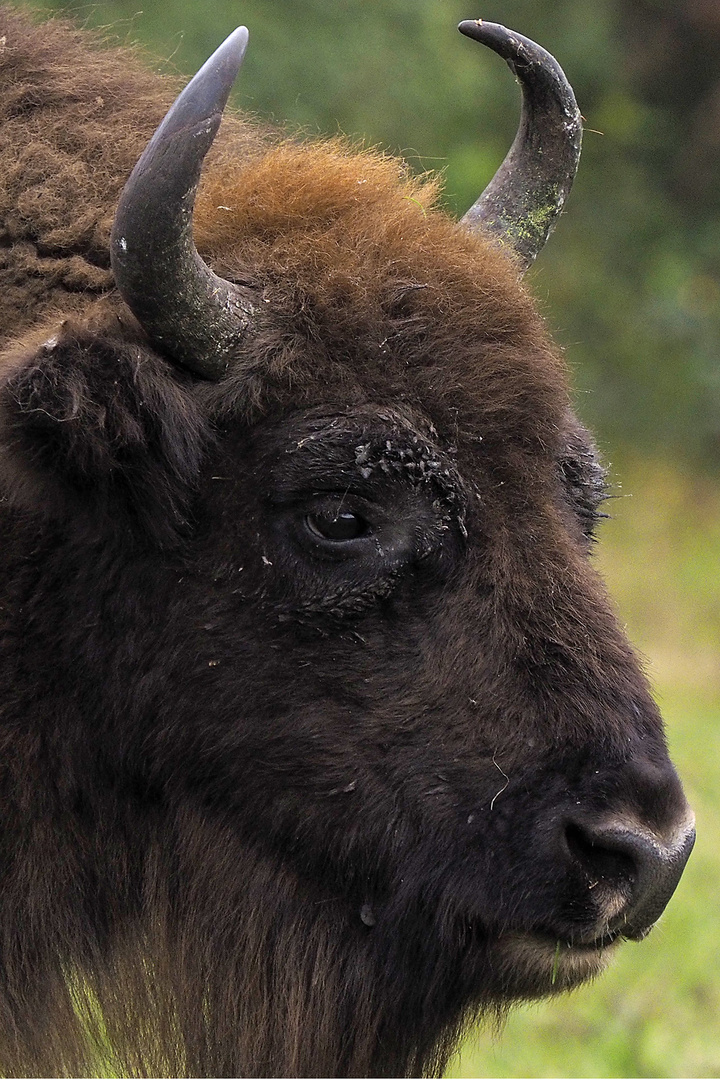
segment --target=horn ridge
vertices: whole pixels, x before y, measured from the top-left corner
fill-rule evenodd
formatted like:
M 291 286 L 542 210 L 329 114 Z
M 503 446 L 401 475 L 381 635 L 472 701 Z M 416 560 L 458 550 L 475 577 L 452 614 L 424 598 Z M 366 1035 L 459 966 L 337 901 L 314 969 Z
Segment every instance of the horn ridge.
M 217 132 L 233 84 L 243 60 L 248 39 L 248 29 L 240 26 L 224 41 L 177 98 L 140 157 L 120 197 L 111 235 L 111 262 L 118 290 L 154 344 L 176 363 L 214 382 L 222 377 L 245 331 L 252 323 L 253 309 L 250 291 L 215 275 L 196 251 L 192 235 L 193 208 L 203 162 Z
M 470 20 L 459 23 L 460 32 L 494 50 L 505 60 L 522 85 L 522 106 L 520 122 L 512 147 L 489 185 L 460 221 L 463 226 L 490 236 L 511 251 L 524 271 L 531 265 L 554 227 L 565 202 L 577 170 L 581 150 L 582 119 L 571 87 L 561 67 L 552 55 L 533 41 L 501 25 L 479 20 Z

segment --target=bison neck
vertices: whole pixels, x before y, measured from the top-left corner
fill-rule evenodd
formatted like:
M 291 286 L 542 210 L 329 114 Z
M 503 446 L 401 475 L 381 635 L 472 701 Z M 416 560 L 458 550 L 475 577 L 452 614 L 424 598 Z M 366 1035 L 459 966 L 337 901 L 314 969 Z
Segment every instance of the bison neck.
M 351 928 L 342 902 L 313 900 L 313 889 L 266 856 L 245 848 L 232 833 L 186 806 L 147 843 L 144 865 L 131 867 L 120 895 L 112 897 L 103 882 L 93 883 L 105 896 L 102 924 L 91 896 L 58 896 L 47 881 L 48 910 L 33 913 L 46 923 L 40 935 L 27 932 L 33 914 L 14 904 L 14 966 L 6 957 L 6 968 L 11 972 L 14 1040 L 1 1046 L 0 1067 L 5 1075 L 97 1075 L 107 1069 L 117 1076 L 374 1076 L 439 1075 L 457 1041 L 458 1019 L 438 1010 L 423 982 L 412 978 L 412 959 L 405 955 L 406 971 L 395 968 L 401 950 L 389 947 L 385 966 L 372 941 L 373 930 L 359 920 Z M 128 896 L 128 876 L 134 877 L 135 896 Z M 13 928 L 4 915 L 5 943 Z

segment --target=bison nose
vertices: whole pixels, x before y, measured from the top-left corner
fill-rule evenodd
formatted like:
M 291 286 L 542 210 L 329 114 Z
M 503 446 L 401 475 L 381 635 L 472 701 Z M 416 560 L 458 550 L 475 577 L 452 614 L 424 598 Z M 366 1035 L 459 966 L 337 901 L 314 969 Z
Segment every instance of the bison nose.
M 688 810 L 682 821 L 660 835 L 630 818 L 610 817 L 599 821 L 571 820 L 565 825 L 565 840 L 572 860 L 581 865 L 583 872 L 590 878 L 589 889 L 601 885 L 596 898 L 606 929 L 630 938 L 642 938 L 663 912 L 679 881 L 695 841 L 694 819 Z

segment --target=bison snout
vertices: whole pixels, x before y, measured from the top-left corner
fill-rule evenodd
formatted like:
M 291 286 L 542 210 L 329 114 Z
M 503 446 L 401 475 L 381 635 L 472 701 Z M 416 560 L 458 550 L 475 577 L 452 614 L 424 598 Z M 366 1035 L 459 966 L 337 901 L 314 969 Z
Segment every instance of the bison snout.
M 661 836 L 628 817 L 608 817 L 595 821 L 580 819 L 568 820 L 565 825 L 564 837 L 570 859 L 581 867 L 588 880 L 588 889 L 597 891 L 597 907 L 603 926 L 603 934 L 638 939 L 645 935 L 663 912 L 681 877 L 695 840 L 694 818 L 688 809 L 680 821 Z

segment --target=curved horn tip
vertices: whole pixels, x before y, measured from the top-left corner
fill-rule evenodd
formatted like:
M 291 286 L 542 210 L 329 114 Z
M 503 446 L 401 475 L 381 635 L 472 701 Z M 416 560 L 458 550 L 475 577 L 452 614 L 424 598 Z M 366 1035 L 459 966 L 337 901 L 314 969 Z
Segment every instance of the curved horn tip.
M 560 65 L 553 55 L 533 40 L 500 24 L 479 19 L 461 21 L 457 28 L 463 35 L 484 45 L 498 54 L 524 82 L 529 78 L 540 87 L 544 84 L 547 91 L 558 95 L 567 111 L 575 111 L 577 107 L 572 90 Z M 532 67 L 532 72 L 526 70 Z
M 494 23 L 481 19 L 474 20 L 463 20 L 458 25 L 458 30 L 466 36 L 483 43 L 489 43 L 493 41 L 499 42 L 506 39 L 509 32 L 506 27 L 500 24 Z
M 466 36 L 482 42 L 495 42 L 500 43 L 507 40 L 510 35 L 518 37 L 503 25 L 480 19 L 475 20 L 463 20 L 458 25 L 458 30 Z
M 249 31 L 244 25 L 236 28 L 221 44 L 198 71 L 195 78 L 200 78 L 206 69 L 214 69 L 221 65 L 227 64 L 229 74 L 234 68 L 233 82 L 243 62 L 249 39 Z
M 250 34 L 245 26 L 240 26 L 233 31 L 212 54 L 193 77 L 179 96 L 158 129 L 155 137 L 160 139 L 193 122 L 199 122 L 214 114 L 223 112 L 244 59 Z

